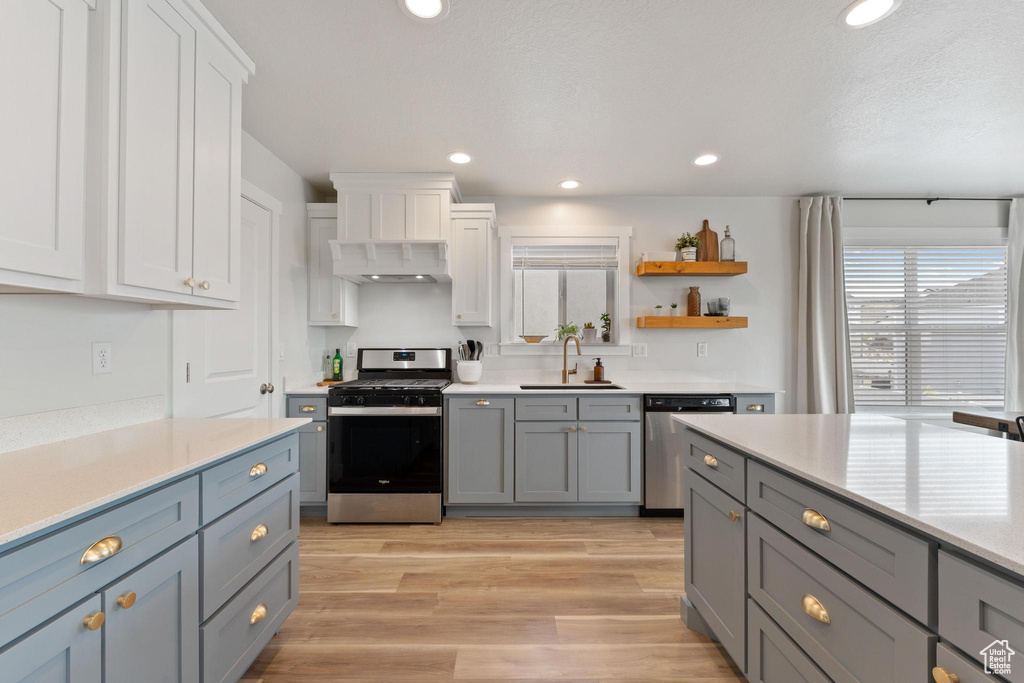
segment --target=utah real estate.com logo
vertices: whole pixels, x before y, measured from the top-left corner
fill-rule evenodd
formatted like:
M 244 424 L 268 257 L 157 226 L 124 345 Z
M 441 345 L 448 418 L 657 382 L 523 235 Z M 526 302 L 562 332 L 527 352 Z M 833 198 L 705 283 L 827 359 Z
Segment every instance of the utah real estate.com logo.
M 1011 674 L 1011 665 L 1010 661 L 1012 657 L 1017 652 L 1010 648 L 1008 640 L 996 640 L 980 651 L 984 664 L 984 672 L 987 674 L 993 674 L 1007 676 Z

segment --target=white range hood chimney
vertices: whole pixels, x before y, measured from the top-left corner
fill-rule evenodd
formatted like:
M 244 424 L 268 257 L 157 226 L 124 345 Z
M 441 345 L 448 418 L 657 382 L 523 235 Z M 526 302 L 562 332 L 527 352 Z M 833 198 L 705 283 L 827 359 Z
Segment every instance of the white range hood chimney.
M 330 240 L 329 244 L 332 251 L 334 275 L 359 283 L 393 283 L 397 282 L 417 284 L 437 282 L 451 282 L 449 252 L 449 243 L 444 240 L 391 241 L 377 240 L 361 242 Z

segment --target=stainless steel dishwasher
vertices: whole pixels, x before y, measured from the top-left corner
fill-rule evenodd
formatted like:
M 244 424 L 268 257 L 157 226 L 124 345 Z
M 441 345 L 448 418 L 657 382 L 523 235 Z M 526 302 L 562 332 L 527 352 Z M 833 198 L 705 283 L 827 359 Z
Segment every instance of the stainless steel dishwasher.
M 645 395 L 644 412 L 645 436 L 645 492 L 643 514 L 648 515 L 682 516 L 685 506 L 685 494 L 684 479 L 685 463 L 679 435 L 684 429 L 683 425 L 671 419 L 671 414 L 694 412 L 723 413 L 736 413 L 737 399 L 732 395 L 721 394 L 717 395 Z

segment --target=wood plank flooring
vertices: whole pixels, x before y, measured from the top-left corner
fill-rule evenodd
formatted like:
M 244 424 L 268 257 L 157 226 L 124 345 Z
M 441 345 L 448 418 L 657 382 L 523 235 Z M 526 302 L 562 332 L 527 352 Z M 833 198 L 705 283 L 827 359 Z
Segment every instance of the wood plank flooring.
M 623 518 L 565 519 L 445 519 L 443 525 L 329 525 L 322 519 L 303 518 L 300 533 L 300 603 L 242 680 L 250 682 L 332 681 L 504 683 L 553 681 L 647 683 L 691 681 L 708 683 L 743 680 L 716 643 L 686 629 L 679 617 L 679 597 L 683 588 L 683 525 L 680 519 Z

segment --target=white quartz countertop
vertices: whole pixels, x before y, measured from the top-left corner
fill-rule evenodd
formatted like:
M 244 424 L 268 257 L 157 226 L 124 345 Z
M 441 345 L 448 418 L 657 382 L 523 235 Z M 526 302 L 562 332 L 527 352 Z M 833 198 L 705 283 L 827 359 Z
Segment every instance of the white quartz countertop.
M 285 395 L 327 395 L 330 386 L 317 386 L 315 383 L 307 386 L 299 386 L 295 388 L 288 388 Z
M 205 467 L 229 455 L 290 432 L 307 423 L 310 419 L 229 419 L 211 418 L 207 419 L 162 419 L 25 449 L 0 454 L 0 480 L 3 490 L 0 500 L 0 547 L 51 526 L 100 508 L 110 503 Z
M 1024 449 L 1024 443 L 882 416 L 854 415 L 716 415 L 673 414 L 673 418 L 694 430 L 893 519 L 1016 574 L 1024 575 Z
M 489 384 L 483 383 L 471 384 L 455 383 L 446 388 L 443 393 L 449 395 L 538 394 L 546 395 L 577 394 L 611 395 L 618 394 L 760 394 L 783 393 L 779 390 L 741 383 L 721 381 L 682 382 L 618 381 L 612 378 L 613 384 L 623 387 L 623 389 L 596 389 L 589 385 L 582 383 L 567 384 L 564 389 L 524 390 L 517 384 Z M 532 382 L 525 381 L 521 384 L 556 384 L 558 383 Z

